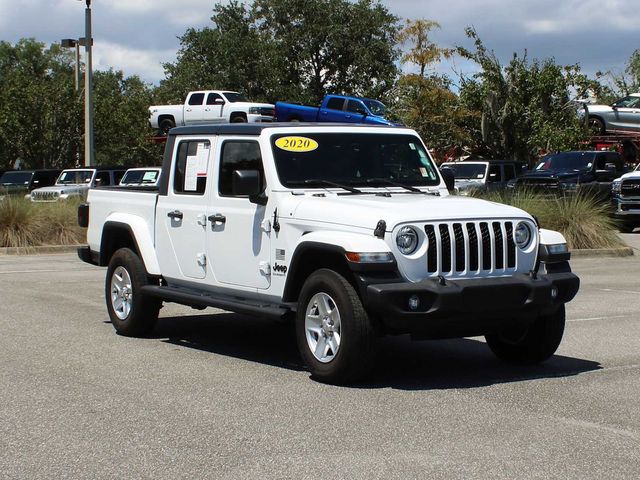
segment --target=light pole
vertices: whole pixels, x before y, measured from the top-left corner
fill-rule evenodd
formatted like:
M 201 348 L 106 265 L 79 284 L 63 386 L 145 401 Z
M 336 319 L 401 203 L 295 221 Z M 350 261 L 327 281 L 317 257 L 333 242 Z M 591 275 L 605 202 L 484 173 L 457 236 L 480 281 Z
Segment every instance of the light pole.
M 85 75 L 85 151 L 84 160 L 85 166 L 91 166 L 95 164 L 94 156 L 93 105 L 93 84 L 92 61 L 92 43 L 93 45 L 91 22 L 91 0 L 86 0 L 85 19 L 85 34 L 84 43 L 86 56 Z

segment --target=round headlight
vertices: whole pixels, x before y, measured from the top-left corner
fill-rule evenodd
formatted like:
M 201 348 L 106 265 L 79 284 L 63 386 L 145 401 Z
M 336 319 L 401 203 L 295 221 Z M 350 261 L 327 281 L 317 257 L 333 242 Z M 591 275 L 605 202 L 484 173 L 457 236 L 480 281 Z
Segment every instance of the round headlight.
M 530 226 L 524 222 L 520 222 L 516 227 L 514 234 L 514 239 L 516 244 L 519 248 L 523 249 L 528 245 L 530 241 L 532 236 Z
M 418 235 L 415 229 L 409 226 L 405 226 L 400 229 L 396 237 L 396 243 L 400 252 L 405 255 L 409 255 L 415 251 L 418 245 Z

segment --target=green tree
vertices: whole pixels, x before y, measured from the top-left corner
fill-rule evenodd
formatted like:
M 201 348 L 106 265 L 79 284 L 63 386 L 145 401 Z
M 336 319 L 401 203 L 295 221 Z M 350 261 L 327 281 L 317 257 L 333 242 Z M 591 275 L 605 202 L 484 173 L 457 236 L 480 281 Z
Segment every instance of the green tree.
M 73 56 L 56 45 L 48 47 L 33 39 L 23 39 L 13 45 L 7 42 L 0 42 L 0 167 L 11 168 L 19 156 L 23 161 L 23 168 L 46 168 L 67 166 L 75 157 L 75 153 L 80 150 L 80 132 L 82 105 L 79 97 L 74 90 L 73 69 Z
M 541 152 L 577 148 L 587 135 L 583 123 L 579 120 L 574 99 L 584 97 L 586 93 L 599 89 L 599 84 L 582 74 L 578 65 L 560 66 L 552 59 L 528 61 L 526 53 L 522 56 L 515 54 L 504 68 L 493 52 L 487 49 L 475 31 L 470 28 L 465 31 L 474 42 L 474 50 L 459 48 L 460 54 L 476 62 L 481 68 L 480 72 L 469 78 L 461 78 L 461 97 L 467 107 L 480 113 L 478 122 L 473 132 L 479 144 L 483 145 L 489 153 L 497 158 L 507 158 L 528 162 Z
M 398 27 L 397 19 L 380 2 L 369 0 L 256 0 L 250 7 L 233 0 L 228 4 L 219 3 L 214 6 L 213 25 L 200 30 L 190 29 L 181 38 L 181 46 L 176 64 L 165 64 L 166 80 L 162 82 L 158 91 L 158 99 L 182 101 L 188 91 L 203 88 L 225 88 L 243 91 L 253 99 L 273 101 L 283 99 L 306 102 L 318 102 L 328 91 L 378 97 L 392 86 L 397 75 L 396 61 L 399 54 L 395 46 Z
M 154 144 L 150 140 L 150 131 L 148 123 L 148 108 L 152 101 L 152 88 L 136 76 L 125 78 L 122 71 L 110 71 L 94 72 L 94 126 L 96 163 L 104 165 L 143 166 L 148 165 L 159 165 L 161 161 L 162 147 Z
M 444 58 L 451 58 L 453 51 L 439 46 L 429 38 L 432 30 L 441 27 L 436 21 L 421 19 L 419 20 L 408 20 L 405 27 L 398 35 L 399 41 L 410 46 L 401 59 L 402 63 L 418 68 L 419 73 L 409 73 L 401 76 L 394 91 L 391 107 L 401 122 L 417 130 L 430 148 L 436 151 L 437 156 L 442 156 L 456 146 L 467 145 L 472 140 L 467 131 L 468 116 L 472 115 L 459 100 L 458 95 L 452 91 L 451 81 L 447 76 L 435 73 L 432 68 Z

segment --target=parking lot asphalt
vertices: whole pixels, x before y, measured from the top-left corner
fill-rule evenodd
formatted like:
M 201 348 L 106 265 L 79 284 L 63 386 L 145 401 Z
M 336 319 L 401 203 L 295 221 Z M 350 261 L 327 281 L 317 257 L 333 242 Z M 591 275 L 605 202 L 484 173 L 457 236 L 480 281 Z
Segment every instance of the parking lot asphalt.
M 565 337 L 557 355 L 543 365 L 528 368 L 508 366 L 497 361 L 480 338 L 413 342 L 406 336 L 383 339 L 373 381 L 354 387 L 334 387 L 313 382 L 302 366 L 289 329 L 263 320 L 212 310 L 201 312 L 174 305 L 165 306 L 152 337 L 141 340 L 115 335 L 104 306 L 104 269 L 83 264 L 72 254 L 0 257 L 0 478 L 267 478 L 406 479 L 447 478 L 640 479 L 640 257 L 577 259 L 571 263 L 583 282 L 579 295 L 568 307 Z M 640 248 L 640 235 L 627 236 L 629 243 Z

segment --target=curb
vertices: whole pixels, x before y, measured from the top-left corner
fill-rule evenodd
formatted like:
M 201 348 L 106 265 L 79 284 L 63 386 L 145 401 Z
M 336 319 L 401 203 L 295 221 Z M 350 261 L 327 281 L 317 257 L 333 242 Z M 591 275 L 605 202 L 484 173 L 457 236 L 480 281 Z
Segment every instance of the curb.
M 76 245 L 51 245 L 27 247 L 0 247 L 0 255 L 34 255 L 51 254 L 74 253 L 76 252 L 78 247 L 85 246 L 81 244 Z
M 634 255 L 634 248 L 627 246 L 625 247 L 614 248 L 604 249 L 583 249 L 571 250 L 571 258 L 585 258 L 608 257 L 625 257 Z

